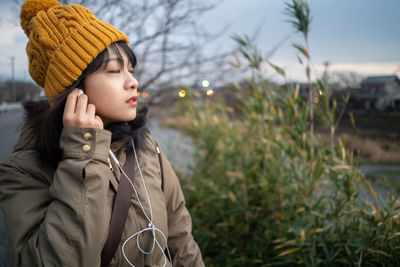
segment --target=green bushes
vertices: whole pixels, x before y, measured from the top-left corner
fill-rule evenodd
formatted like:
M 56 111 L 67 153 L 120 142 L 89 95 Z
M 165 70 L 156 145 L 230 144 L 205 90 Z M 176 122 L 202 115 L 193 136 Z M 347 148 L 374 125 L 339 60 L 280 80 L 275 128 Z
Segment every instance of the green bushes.
M 256 50 L 246 38 L 234 37 L 241 46 L 242 55 L 248 60 L 247 66 L 252 70 L 252 79 L 248 80 L 245 86 L 233 85 L 232 94 L 237 94 L 238 104 L 234 107 L 225 105 L 223 99 L 202 101 L 193 92 L 180 103 L 181 116 L 186 117 L 186 129 L 193 136 L 196 147 L 196 162 L 191 175 L 184 183 L 184 188 L 194 223 L 194 235 L 202 251 L 207 266 L 345 266 L 400 266 L 400 201 L 392 197 L 388 200 L 380 199 L 358 169 L 355 159 L 347 152 L 342 140 L 335 144 L 333 140 L 335 129 L 335 101 L 330 99 L 329 88 L 320 80 L 310 83 L 312 96 L 305 100 L 299 97 L 299 86 L 288 86 L 283 88 L 272 85 L 260 75 L 260 67 L 264 61 Z M 331 129 L 332 141 L 329 145 L 322 143 L 312 128 L 314 118 L 310 117 L 311 109 L 319 121 Z M 360 198 L 359 192 L 370 188 L 368 196 Z M 284 75 L 284 71 L 270 63 L 273 68 Z M 311 102 L 316 94 L 319 100 L 317 105 Z M 310 71 L 307 63 L 306 72 Z

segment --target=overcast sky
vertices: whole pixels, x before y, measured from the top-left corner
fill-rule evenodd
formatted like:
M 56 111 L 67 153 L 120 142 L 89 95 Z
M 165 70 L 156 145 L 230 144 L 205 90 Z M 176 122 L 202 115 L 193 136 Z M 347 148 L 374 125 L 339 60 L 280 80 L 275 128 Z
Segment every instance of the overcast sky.
M 309 0 L 313 19 L 311 27 L 309 46 L 314 63 L 319 70 L 324 62 L 329 61 L 331 71 L 353 71 L 365 75 L 387 75 L 397 73 L 400 77 L 400 0 Z M 234 42 L 229 38 L 233 34 L 245 34 L 256 38 L 256 43 L 265 54 L 281 40 L 287 36 L 291 36 L 269 60 L 287 70 L 289 78 L 300 80 L 305 78 L 296 57 L 296 53 L 290 44 L 302 42 L 300 35 L 294 35 L 291 26 L 286 22 L 287 18 L 283 13 L 285 6 L 283 0 L 225 0 L 223 3 L 203 17 L 200 22 L 206 28 L 212 31 L 217 31 L 225 26 L 228 27 L 224 35 L 217 40 L 218 47 L 234 47 Z M 16 67 L 16 77 L 29 79 L 25 48 L 27 39 L 19 25 L 18 8 L 13 4 L 13 0 L 0 0 L 0 78 L 11 77 L 10 58 L 15 57 Z M 259 33 L 255 34 L 256 27 L 259 27 Z

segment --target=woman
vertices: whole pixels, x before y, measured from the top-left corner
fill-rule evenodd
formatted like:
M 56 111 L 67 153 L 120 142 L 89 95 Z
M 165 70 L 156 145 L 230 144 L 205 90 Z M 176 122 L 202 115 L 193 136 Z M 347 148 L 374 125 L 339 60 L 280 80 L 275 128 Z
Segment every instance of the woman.
M 26 0 L 21 9 L 21 25 L 29 39 L 26 50 L 29 58 L 29 71 L 36 83 L 45 89 L 47 101 L 25 103 L 26 121 L 18 141 L 11 156 L 0 167 L 0 206 L 5 216 L 14 266 L 108 266 L 102 253 L 114 233 L 109 228 L 117 193 L 124 179 L 131 179 L 134 192 L 129 202 L 121 236 L 117 240 L 115 253 L 112 249 L 110 266 L 204 266 L 200 251 L 191 234 L 191 221 L 178 180 L 169 163 L 145 127 L 147 108 L 137 111 L 137 93 L 138 83 L 132 74 L 137 61 L 129 46 L 127 36 L 112 26 L 97 19 L 89 10 L 79 5 L 64 6 L 53 0 Z M 134 175 L 123 170 L 130 165 L 135 166 Z

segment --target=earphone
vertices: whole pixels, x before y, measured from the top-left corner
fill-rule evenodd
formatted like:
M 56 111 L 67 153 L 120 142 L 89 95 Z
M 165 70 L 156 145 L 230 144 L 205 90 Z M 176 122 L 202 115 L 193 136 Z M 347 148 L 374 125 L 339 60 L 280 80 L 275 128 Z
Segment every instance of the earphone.
M 151 254 L 154 250 L 156 244 L 161 251 L 164 258 L 164 262 L 163 267 L 167 265 L 167 258 L 162 247 L 156 237 L 156 232 L 159 232 L 162 236 L 164 240 L 169 259 L 171 265 L 172 267 L 172 260 L 169 249 L 167 243 L 167 239 L 162 231 L 156 227 L 153 223 L 153 216 L 150 198 L 148 192 L 142 173 L 140 167 L 135 148 L 134 143 L 131 137 L 131 144 L 133 151 L 135 159 L 139 172 L 145 191 L 150 211 L 150 218 L 144 208 L 140 199 L 137 191 L 134 185 L 122 168 L 114 154 L 110 148 L 109 153 L 110 157 L 114 160 L 121 172 L 130 183 L 134 191 L 139 204 L 145 216 L 148 221 L 147 227 L 133 234 L 126 239 L 122 246 L 122 253 L 124 258 L 130 266 L 135 267 L 128 259 L 125 253 L 125 246 L 130 240 L 136 236 L 136 241 L 138 248 L 142 253 L 147 254 Z M 153 243 L 152 247 L 150 251 L 144 251 L 141 247 L 139 243 L 139 239 L 142 234 L 147 231 L 151 231 L 153 236 Z
M 79 89 L 78 96 L 82 95 L 83 93 L 84 95 L 84 91 L 81 89 Z

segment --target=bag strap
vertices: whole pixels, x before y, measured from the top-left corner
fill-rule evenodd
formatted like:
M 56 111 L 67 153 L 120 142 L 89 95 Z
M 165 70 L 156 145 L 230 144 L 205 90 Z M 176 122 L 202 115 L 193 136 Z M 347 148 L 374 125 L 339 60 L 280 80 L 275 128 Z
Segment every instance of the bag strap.
M 133 153 L 127 153 L 127 158 L 123 168 L 124 172 L 130 177 L 125 177 L 121 171 L 120 180 L 115 201 L 113 208 L 108 234 L 107 240 L 103 248 L 101 255 L 101 267 L 108 267 L 111 260 L 115 253 L 120 241 L 127 217 L 133 191 L 133 189 L 128 179 L 129 179 L 133 179 L 135 171 L 135 163 Z M 132 184 L 134 181 L 132 180 Z

